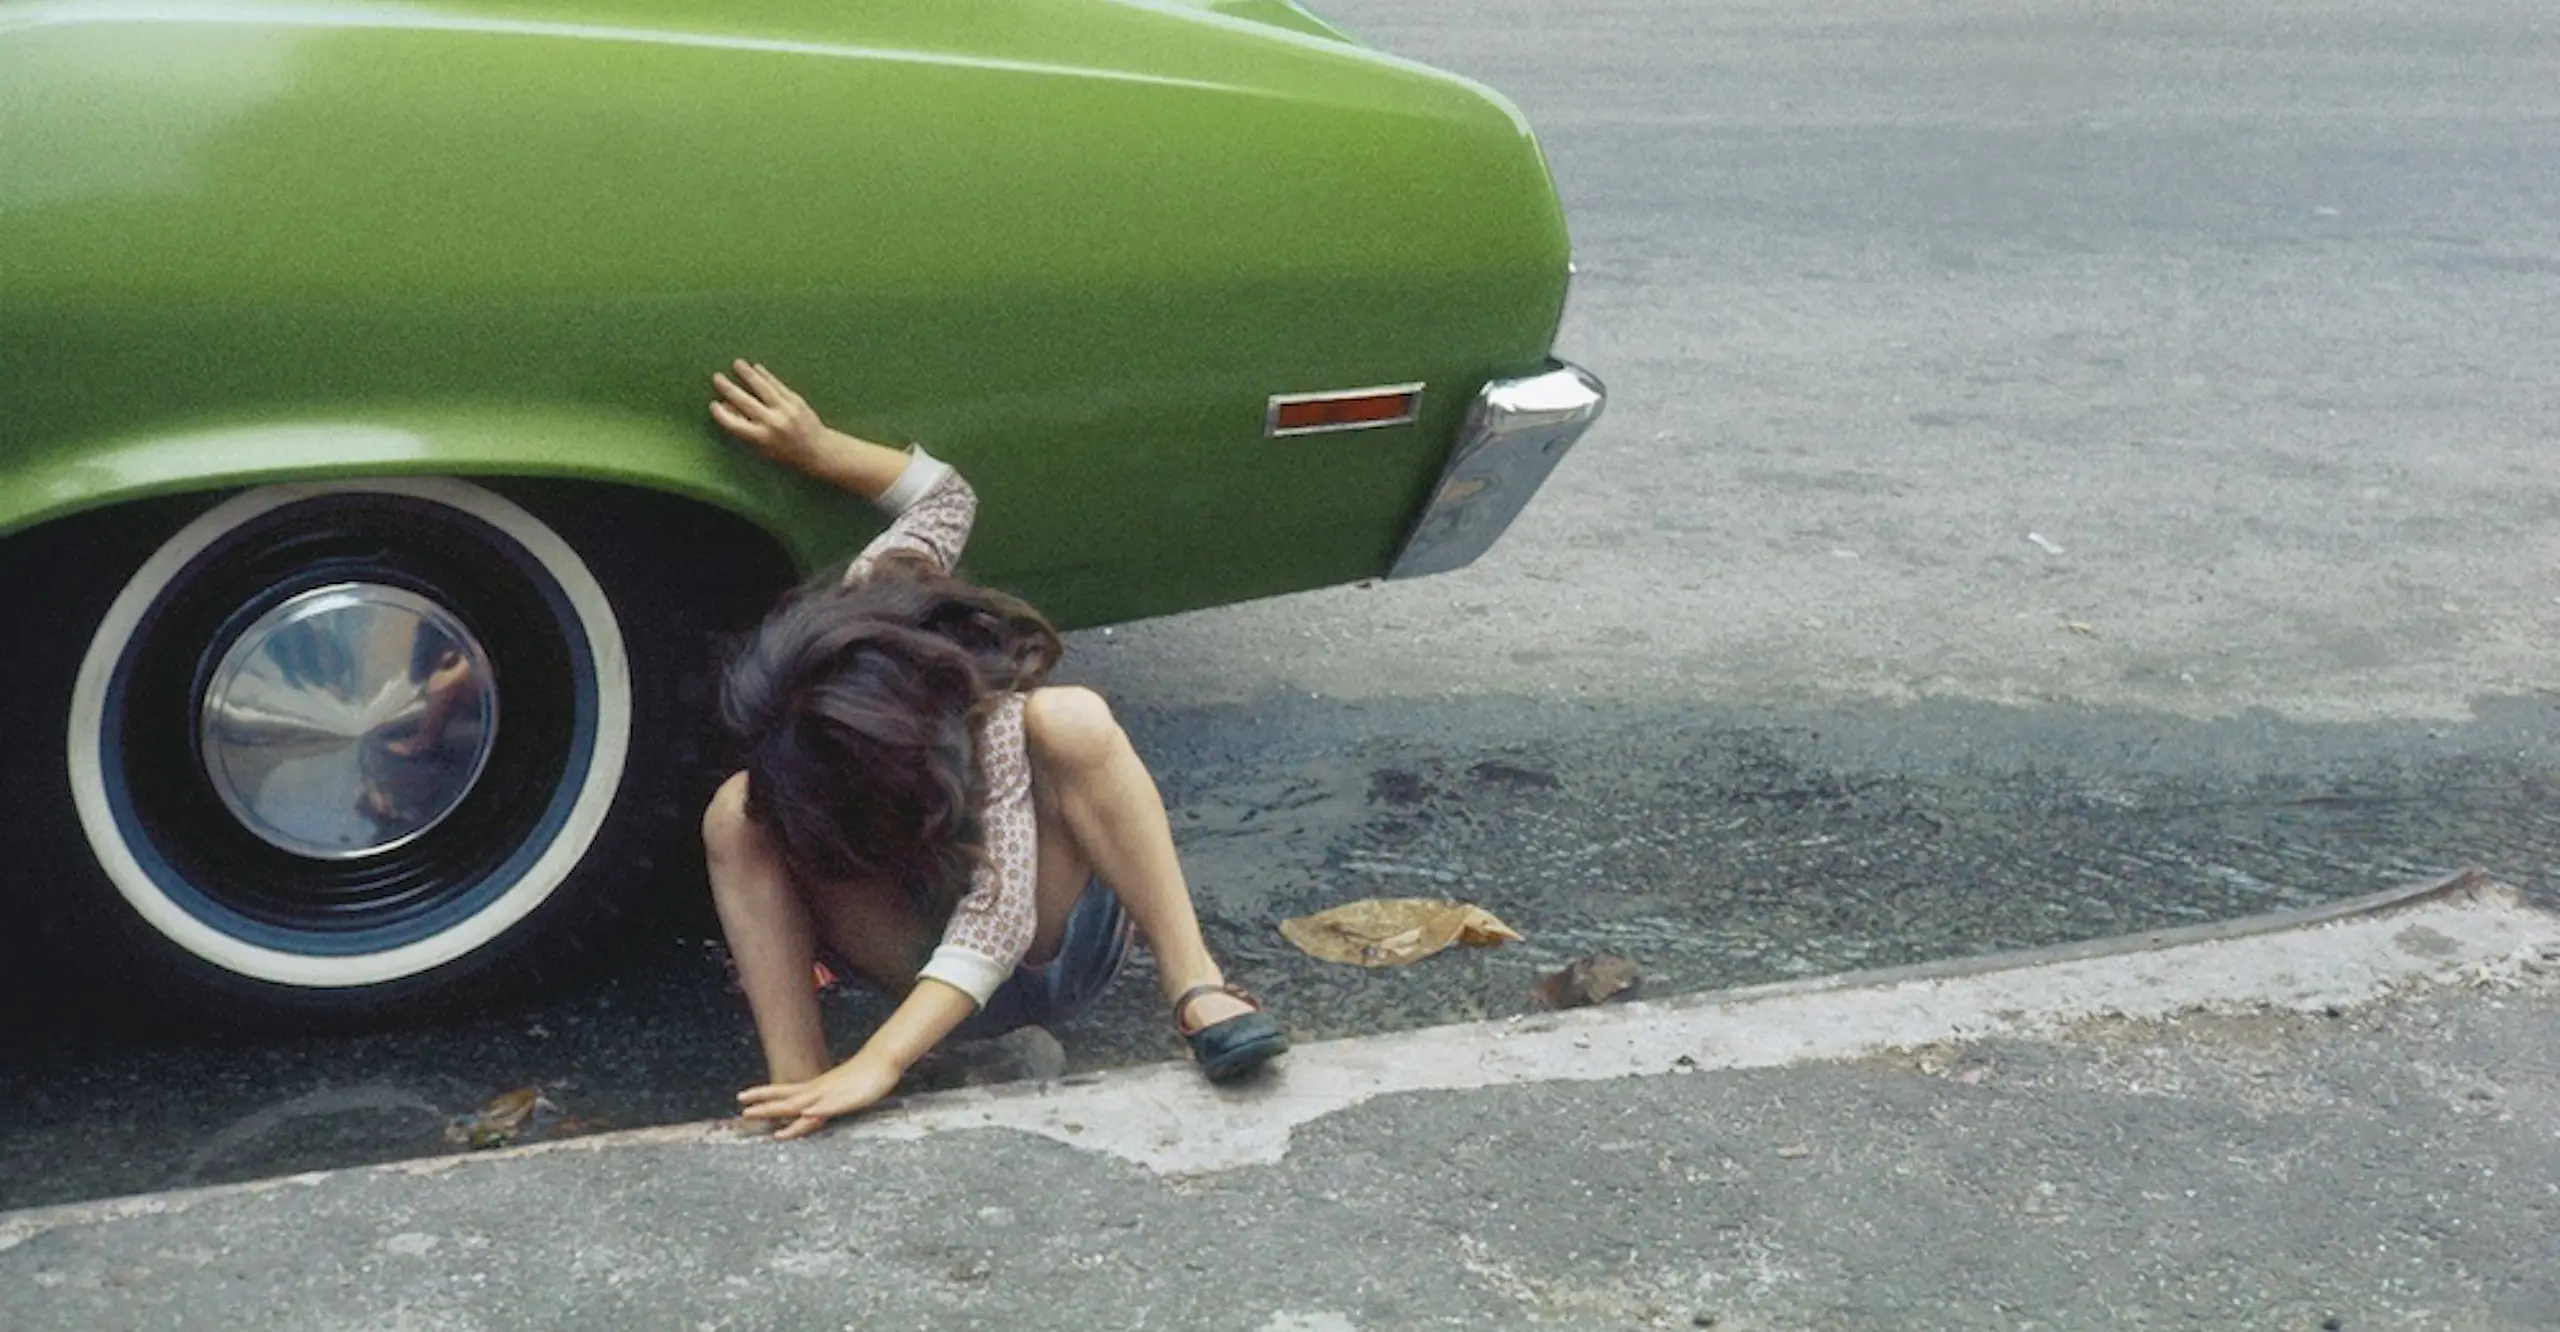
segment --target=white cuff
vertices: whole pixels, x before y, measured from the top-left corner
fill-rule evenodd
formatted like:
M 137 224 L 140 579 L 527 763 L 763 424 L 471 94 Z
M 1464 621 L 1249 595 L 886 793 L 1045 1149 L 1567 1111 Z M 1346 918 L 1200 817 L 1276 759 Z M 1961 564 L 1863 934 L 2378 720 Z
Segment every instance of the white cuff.
M 911 444 L 908 449 L 909 461 L 897 479 L 873 502 L 876 508 L 892 517 L 902 514 L 953 470 L 950 466 L 933 457 L 920 446 Z
M 918 977 L 938 980 L 964 992 L 982 1009 L 996 990 L 1010 977 L 1013 968 L 983 953 L 954 944 L 939 945 Z

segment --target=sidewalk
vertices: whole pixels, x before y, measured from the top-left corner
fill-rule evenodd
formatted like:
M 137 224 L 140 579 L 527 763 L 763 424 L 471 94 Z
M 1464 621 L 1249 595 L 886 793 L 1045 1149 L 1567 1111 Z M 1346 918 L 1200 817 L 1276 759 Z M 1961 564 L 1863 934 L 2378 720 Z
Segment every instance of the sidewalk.
M 1221 1097 L 1177 1067 L 1080 1083 L 931 1098 L 796 1146 L 738 1139 L 719 1126 L 640 1132 L 519 1151 L 0 1216 L 0 1324 L 12 1328 L 1242 1328 L 1268 1332 L 1429 1327 L 2542 1329 L 2560 1326 L 2560 927 L 2493 883 L 2469 882 L 2257 923 L 1971 963 L 1305 1047 L 1273 1084 Z

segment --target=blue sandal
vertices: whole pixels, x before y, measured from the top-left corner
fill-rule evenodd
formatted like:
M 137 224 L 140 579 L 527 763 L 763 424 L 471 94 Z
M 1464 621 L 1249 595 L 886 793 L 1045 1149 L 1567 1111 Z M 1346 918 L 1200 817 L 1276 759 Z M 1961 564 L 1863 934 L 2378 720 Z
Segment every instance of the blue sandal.
M 1277 1020 L 1264 1011 L 1261 1001 L 1237 985 L 1222 982 L 1193 986 L 1176 999 L 1172 1007 L 1174 1025 L 1185 1037 L 1204 1075 L 1213 1083 L 1223 1083 L 1245 1075 L 1289 1049 L 1289 1040 Z M 1187 1029 L 1182 1016 L 1196 999 L 1211 994 L 1225 994 L 1248 1004 L 1254 1011 L 1232 1017 L 1195 1031 Z

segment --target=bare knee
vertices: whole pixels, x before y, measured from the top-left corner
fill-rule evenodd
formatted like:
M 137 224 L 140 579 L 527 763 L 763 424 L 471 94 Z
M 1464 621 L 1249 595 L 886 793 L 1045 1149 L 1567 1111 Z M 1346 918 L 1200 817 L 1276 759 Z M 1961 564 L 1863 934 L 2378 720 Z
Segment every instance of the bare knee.
M 1025 741 L 1045 764 L 1068 768 L 1095 766 L 1128 751 L 1128 738 L 1105 700 L 1098 693 L 1080 686 L 1045 687 L 1032 693 L 1023 710 Z
M 707 858 L 715 865 L 753 860 L 768 854 L 770 845 L 765 833 L 748 814 L 746 804 L 747 774 L 739 772 L 726 779 L 717 790 L 705 810 L 702 821 L 702 835 Z

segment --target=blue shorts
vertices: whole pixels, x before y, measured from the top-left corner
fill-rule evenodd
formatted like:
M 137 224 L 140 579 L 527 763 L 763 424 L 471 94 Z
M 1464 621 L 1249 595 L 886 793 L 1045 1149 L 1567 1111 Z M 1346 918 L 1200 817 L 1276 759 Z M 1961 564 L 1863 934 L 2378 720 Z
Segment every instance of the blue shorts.
M 1116 895 L 1097 879 L 1092 879 L 1070 912 L 1057 952 L 1043 964 L 1019 966 L 994 993 L 980 1011 L 958 1027 L 955 1034 L 966 1039 L 985 1039 L 1029 1025 L 1053 1026 L 1086 1010 L 1124 966 L 1136 931 Z

